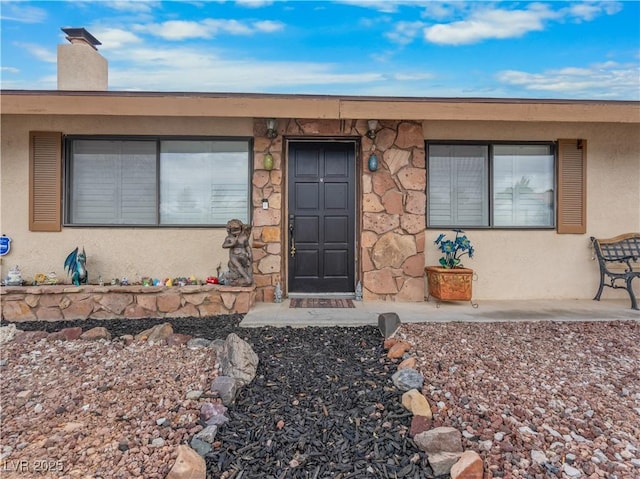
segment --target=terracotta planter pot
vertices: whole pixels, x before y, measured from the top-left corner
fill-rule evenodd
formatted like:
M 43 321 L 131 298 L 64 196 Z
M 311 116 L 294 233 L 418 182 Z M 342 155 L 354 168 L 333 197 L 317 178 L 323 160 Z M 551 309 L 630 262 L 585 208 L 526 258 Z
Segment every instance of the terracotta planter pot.
M 429 291 L 429 295 L 444 301 L 470 301 L 472 297 L 472 290 L 473 270 L 466 268 L 456 268 L 450 269 L 434 266 L 430 266 L 425 268 L 427 276 Z

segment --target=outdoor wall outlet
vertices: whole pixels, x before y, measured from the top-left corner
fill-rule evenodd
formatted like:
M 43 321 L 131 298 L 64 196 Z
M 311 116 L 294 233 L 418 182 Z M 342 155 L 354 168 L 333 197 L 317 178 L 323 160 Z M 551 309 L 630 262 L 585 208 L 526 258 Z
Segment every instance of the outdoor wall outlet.
M 269 204 L 268 199 L 263 199 L 262 202 L 262 208 L 266 210 L 267 209 L 269 208 Z

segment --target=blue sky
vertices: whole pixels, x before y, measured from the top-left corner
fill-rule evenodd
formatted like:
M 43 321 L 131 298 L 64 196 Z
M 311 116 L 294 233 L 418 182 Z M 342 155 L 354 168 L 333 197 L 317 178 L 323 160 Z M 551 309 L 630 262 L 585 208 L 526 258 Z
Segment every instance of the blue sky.
M 84 27 L 102 43 L 98 50 L 109 60 L 109 90 L 180 91 L 393 96 L 412 97 L 463 97 L 640 100 L 640 1 L 487 2 L 389 1 L 178 1 L 1 1 L 1 77 L 3 89 L 56 89 L 56 45 L 67 42 L 60 27 Z

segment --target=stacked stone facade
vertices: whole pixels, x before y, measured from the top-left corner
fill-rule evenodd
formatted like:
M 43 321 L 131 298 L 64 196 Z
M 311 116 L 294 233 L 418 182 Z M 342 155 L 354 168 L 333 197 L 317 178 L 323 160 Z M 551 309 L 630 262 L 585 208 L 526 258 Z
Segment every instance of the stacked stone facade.
M 273 302 L 275 288 L 278 283 L 285 289 L 286 276 L 285 251 L 287 240 L 283 218 L 287 218 L 283 182 L 286 176 L 286 166 L 283 160 L 283 135 L 292 140 L 313 138 L 352 139 L 360 145 L 359 165 L 356 169 L 358 198 L 357 278 L 362 282 L 364 299 L 398 301 L 424 301 L 424 269 L 425 191 L 426 182 L 424 138 L 420 122 L 396 121 L 381 121 L 376 136 L 373 141 L 366 136 L 367 124 L 366 120 L 322 120 L 278 119 L 278 135 L 272 139 L 266 138 L 265 119 L 257 119 L 254 124 L 254 168 L 252 181 L 253 217 L 254 275 L 257 301 Z M 369 157 L 374 151 L 380 160 L 378 170 L 372 173 L 367 166 Z M 272 153 L 275 165 L 271 171 L 264 170 L 264 155 Z M 268 200 L 268 209 L 263 209 L 263 199 Z

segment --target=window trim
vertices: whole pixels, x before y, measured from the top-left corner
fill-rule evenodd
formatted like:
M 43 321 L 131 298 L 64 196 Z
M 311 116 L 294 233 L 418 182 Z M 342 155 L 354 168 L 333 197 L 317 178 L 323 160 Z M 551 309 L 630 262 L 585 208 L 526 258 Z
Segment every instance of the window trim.
M 246 136 L 214 136 L 192 135 L 183 136 L 179 135 L 72 135 L 63 135 L 63 144 L 62 175 L 64 184 L 63 191 L 63 210 L 62 215 L 64 227 L 75 228 L 139 228 L 160 229 L 191 228 L 189 229 L 221 228 L 226 227 L 226 223 L 216 224 L 160 224 L 160 156 L 161 152 L 160 143 L 164 141 L 246 141 L 248 150 L 248 176 L 247 181 L 248 189 L 247 193 L 248 221 L 251 225 L 253 216 L 252 183 L 254 168 L 254 138 Z M 75 140 L 132 141 L 154 141 L 156 145 L 156 194 L 157 205 L 156 210 L 156 224 L 120 224 L 88 223 L 78 224 L 70 222 L 71 210 L 71 186 L 72 176 L 71 165 L 72 143 Z
M 425 212 L 426 227 L 430 229 L 445 229 L 462 228 L 472 230 L 525 230 L 529 231 L 534 230 L 556 230 L 558 223 L 558 209 L 559 205 L 558 198 L 558 141 L 512 141 L 500 140 L 496 141 L 486 140 L 425 140 L 425 164 L 427 177 L 426 186 L 426 205 Z M 493 224 L 494 204 L 493 198 L 494 186 L 494 177 L 493 173 L 494 169 L 493 160 L 494 156 L 493 149 L 494 145 L 543 145 L 551 147 L 551 154 L 554 159 L 554 166 L 552 172 L 554 176 L 553 187 L 554 185 L 554 193 L 553 224 L 548 226 L 496 226 Z M 431 225 L 429 214 L 429 200 L 430 196 L 429 189 L 429 147 L 432 145 L 469 145 L 486 146 L 488 150 L 488 206 L 489 224 L 485 226 L 453 225 Z

